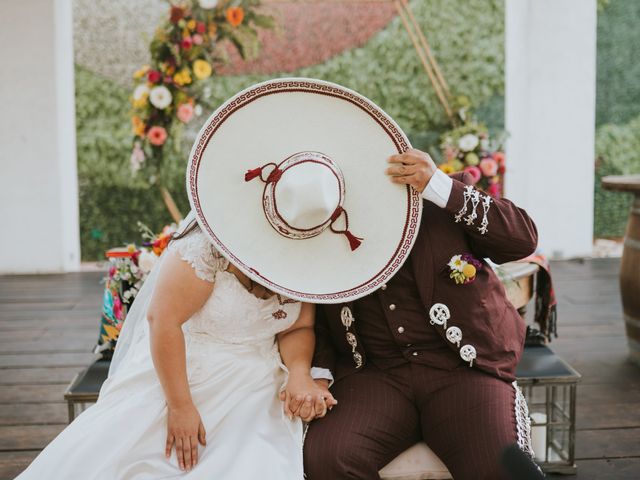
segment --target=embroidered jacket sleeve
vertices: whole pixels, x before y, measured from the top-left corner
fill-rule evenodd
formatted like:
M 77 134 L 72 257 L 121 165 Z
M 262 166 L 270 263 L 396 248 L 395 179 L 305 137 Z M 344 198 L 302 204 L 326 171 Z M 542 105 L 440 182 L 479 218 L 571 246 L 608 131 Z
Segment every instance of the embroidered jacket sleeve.
M 175 251 L 183 260 L 190 264 L 199 278 L 214 283 L 217 271 L 228 269 L 228 261 L 219 253 L 201 230 L 197 229 L 183 237 L 172 241 L 169 243 L 169 250 Z
M 496 199 L 474 187 L 469 174 L 456 174 L 450 177 L 438 170 L 431 181 L 422 196 L 445 209 L 451 215 L 451 220 L 463 228 L 470 241 L 472 249 L 477 255 L 489 258 L 498 264 L 521 259 L 533 253 L 537 246 L 538 236 L 535 224 L 525 211 L 506 199 Z
M 329 380 L 333 380 L 333 374 L 335 371 L 336 353 L 332 343 L 331 334 L 328 327 L 326 315 L 322 306 L 318 306 L 316 310 L 315 330 L 316 342 L 312 365 L 313 369 L 312 377 L 317 378 L 325 378 Z M 318 375 L 321 371 L 325 375 Z

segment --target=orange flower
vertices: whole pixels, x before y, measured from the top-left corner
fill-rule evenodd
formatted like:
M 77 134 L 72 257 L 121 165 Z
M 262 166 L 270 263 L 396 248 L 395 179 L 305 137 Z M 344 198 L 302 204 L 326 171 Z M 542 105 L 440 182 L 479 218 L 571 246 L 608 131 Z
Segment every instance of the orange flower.
M 244 16 L 244 10 L 240 7 L 229 7 L 226 11 L 226 16 L 227 20 L 233 27 L 237 27 L 243 22 Z
M 212 23 L 208 25 L 208 32 L 209 36 L 214 37 L 216 37 L 215 36 L 217 32 L 217 25 L 214 23 Z
M 152 248 L 153 252 L 157 255 L 160 256 L 161 254 L 167 246 L 169 242 L 171 239 L 171 234 L 168 234 L 160 236 L 157 240 L 153 241 Z

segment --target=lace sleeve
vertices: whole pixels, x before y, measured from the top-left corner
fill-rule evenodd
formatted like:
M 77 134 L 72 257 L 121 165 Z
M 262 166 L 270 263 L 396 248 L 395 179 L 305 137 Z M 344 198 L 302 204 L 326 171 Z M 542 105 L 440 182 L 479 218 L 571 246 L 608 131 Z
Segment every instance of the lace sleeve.
M 173 241 L 169 245 L 169 249 L 179 254 L 182 259 L 190 264 L 199 278 L 214 283 L 217 271 L 228 269 L 228 261 L 218 252 L 204 233 L 201 230 L 197 229 L 184 237 Z

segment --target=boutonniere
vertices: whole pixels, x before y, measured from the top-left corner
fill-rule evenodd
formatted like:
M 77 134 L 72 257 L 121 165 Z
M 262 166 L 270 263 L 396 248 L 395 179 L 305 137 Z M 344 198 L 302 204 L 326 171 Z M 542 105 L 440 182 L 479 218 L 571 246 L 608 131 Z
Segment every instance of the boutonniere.
M 468 253 L 463 253 L 465 254 L 454 255 L 450 260 L 448 264 L 450 271 L 449 277 L 454 280 L 458 284 L 467 284 L 474 281 L 478 270 L 482 269 L 482 263 L 478 260 Z

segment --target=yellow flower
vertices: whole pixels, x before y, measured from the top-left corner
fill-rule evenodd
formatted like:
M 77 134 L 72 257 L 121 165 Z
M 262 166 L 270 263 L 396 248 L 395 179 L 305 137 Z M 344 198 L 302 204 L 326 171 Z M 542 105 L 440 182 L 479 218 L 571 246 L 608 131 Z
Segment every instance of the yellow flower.
M 145 125 L 144 123 L 140 117 L 136 115 L 132 117 L 132 128 L 134 135 L 141 137 L 144 137 Z
M 181 86 L 189 84 L 193 81 L 192 80 L 189 70 L 185 68 L 180 71 L 174 75 L 173 79 L 176 84 Z
M 136 251 L 136 247 L 135 244 L 129 244 L 128 243 L 127 248 L 128 253 L 134 253 Z
M 194 62 L 193 67 L 193 71 L 195 76 L 200 80 L 206 79 L 211 76 L 212 72 L 212 67 L 208 62 L 204 60 L 199 59 Z
M 193 19 L 192 19 L 187 22 L 187 28 L 192 31 L 194 31 L 196 28 L 196 21 Z
M 147 105 L 148 95 L 149 94 L 146 94 L 137 99 L 132 99 L 132 104 L 135 109 L 139 109 L 143 108 Z
M 133 78 L 135 79 L 139 79 L 145 76 L 149 70 L 149 65 L 145 65 L 142 67 L 134 73 Z
M 473 264 L 468 263 L 463 267 L 462 272 L 466 278 L 470 279 L 476 276 L 476 268 Z
M 437 167 L 445 173 L 445 174 L 449 174 L 454 172 L 454 170 L 452 166 L 448 163 L 444 163 L 438 166 L 440 167 Z

